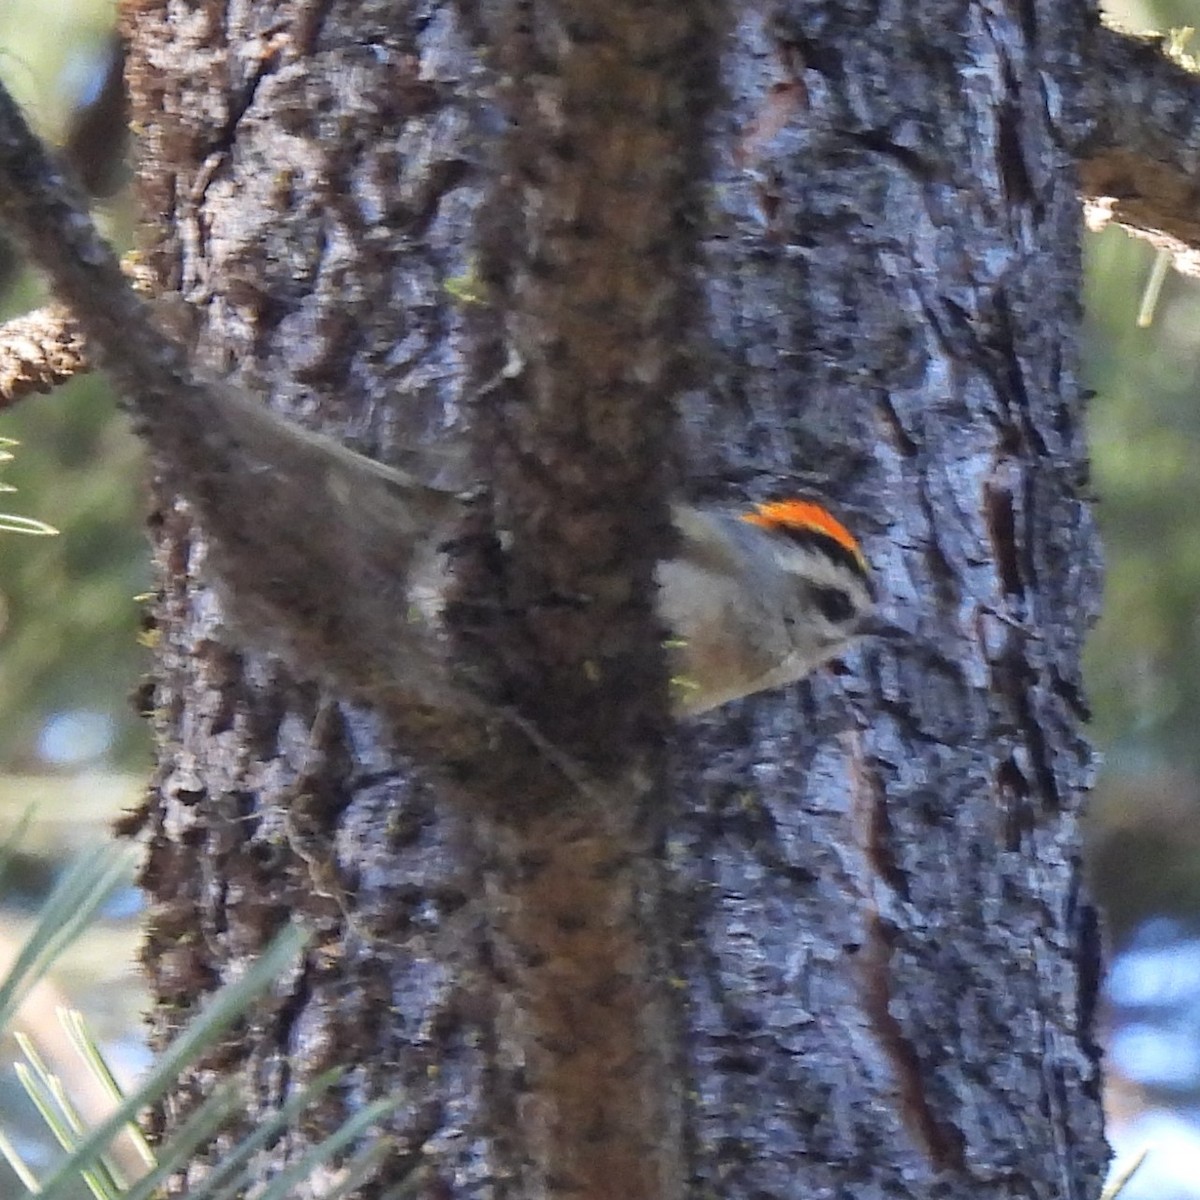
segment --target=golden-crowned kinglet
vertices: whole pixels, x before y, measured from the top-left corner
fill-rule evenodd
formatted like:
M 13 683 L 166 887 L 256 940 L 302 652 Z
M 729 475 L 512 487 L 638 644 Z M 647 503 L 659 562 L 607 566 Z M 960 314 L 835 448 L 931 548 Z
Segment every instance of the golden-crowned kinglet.
M 381 464 L 297 426 L 232 389 L 219 391 L 197 430 L 212 474 L 187 489 L 210 531 L 216 573 L 237 584 L 229 592 L 234 615 L 267 648 L 303 645 L 291 659 L 334 678 L 360 678 L 359 660 L 372 663 L 375 674 L 408 669 L 402 642 L 441 624 L 450 566 L 447 544 L 459 532 L 464 500 L 456 491 L 424 482 L 439 466 L 436 455 L 416 452 L 413 472 Z M 672 554 L 658 565 L 659 611 L 668 635 L 675 707 L 681 715 L 702 712 L 734 699 L 797 681 L 862 637 L 903 631 L 878 619 L 867 562 L 854 536 L 819 501 L 792 498 L 746 508 L 677 502 L 671 508 L 678 535 Z

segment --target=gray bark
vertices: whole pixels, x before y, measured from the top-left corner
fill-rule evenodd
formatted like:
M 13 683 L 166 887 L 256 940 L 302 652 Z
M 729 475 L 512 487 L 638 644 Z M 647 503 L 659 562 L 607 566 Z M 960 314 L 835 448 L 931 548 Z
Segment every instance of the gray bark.
M 1103 1152 L 1091 1015 L 1097 968 L 1094 916 L 1080 891 L 1077 811 L 1092 774 L 1078 674 L 1079 646 L 1097 600 L 1096 540 L 1083 495 L 1086 467 L 1074 340 L 1079 310 L 1078 215 L 1070 148 L 1087 130 L 1076 81 L 1095 21 L 1085 6 L 931 4 L 893 10 L 795 5 L 743 24 L 726 64 L 731 97 L 707 276 L 718 367 L 700 416 L 709 462 L 783 472 L 822 465 L 839 497 L 863 509 L 869 549 L 896 609 L 916 616 L 924 640 L 864 651 L 841 678 L 817 682 L 798 697 L 757 699 L 690 740 L 675 860 L 685 918 L 697 1132 L 706 1177 L 723 1180 L 724 1194 L 1081 1196 L 1094 1194 Z

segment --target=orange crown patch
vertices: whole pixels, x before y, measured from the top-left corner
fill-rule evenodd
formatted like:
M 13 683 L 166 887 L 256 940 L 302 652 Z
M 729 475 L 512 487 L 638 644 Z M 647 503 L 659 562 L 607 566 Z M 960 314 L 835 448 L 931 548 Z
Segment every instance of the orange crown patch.
M 797 499 L 790 499 L 755 505 L 755 511 L 742 515 L 742 520 L 766 529 L 778 528 L 803 534 L 808 533 L 829 539 L 849 555 L 865 575 L 868 571 L 868 565 L 858 542 L 845 526 L 826 509 L 816 502 Z

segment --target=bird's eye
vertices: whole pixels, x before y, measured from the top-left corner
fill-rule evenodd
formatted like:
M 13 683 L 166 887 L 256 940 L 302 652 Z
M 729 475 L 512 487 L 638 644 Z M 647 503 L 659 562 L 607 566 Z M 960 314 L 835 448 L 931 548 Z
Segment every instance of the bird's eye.
M 854 605 L 848 593 L 841 588 L 830 586 L 814 586 L 811 590 L 813 601 L 824 618 L 832 624 L 841 624 L 847 622 L 854 616 L 855 610 Z

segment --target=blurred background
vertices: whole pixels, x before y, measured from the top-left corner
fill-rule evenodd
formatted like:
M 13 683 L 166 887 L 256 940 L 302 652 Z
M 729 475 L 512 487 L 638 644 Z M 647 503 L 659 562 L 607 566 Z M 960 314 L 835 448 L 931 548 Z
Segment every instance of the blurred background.
M 0 532 L 0 841 L 33 816 L 0 885 L 0 974 L 24 942 L 48 890 L 78 855 L 111 840 L 111 818 L 139 801 L 150 758 L 149 734 L 127 699 L 148 663 L 138 642 L 139 596 L 150 586 L 147 545 L 142 528 L 142 457 L 102 380 L 88 376 L 48 397 L 37 397 L 0 416 L 0 437 L 16 440 L 0 476 L 0 512 L 38 518 L 63 532 L 54 538 Z M 97 198 L 97 212 L 117 244 L 129 245 L 132 207 L 121 194 L 123 116 L 115 105 L 115 0 L 0 0 L 0 75 L 46 138 L 70 150 L 77 169 Z M 126 1086 L 149 1062 L 139 1016 L 144 1004 L 136 967 L 138 892 L 128 884 L 25 1003 L 19 1023 L 93 1117 L 108 1106 L 59 1025 L 58 1010 L 66 1005 L 82 1010 Z M 0 1046 L 0 1128 L 40 1176 L 60 1157 L 15 1075 L 16 1047 L 7 1038 Z M 0 242 L 0 320 L 32 307 L 43 297 L 36 279 L 21 272 L 8 248 Z M 26 1194 L 0 1159 L 0 1196 Z
M 1137 317 L 1155 268 L 1155 252 L 1114 229 L 1087 238 L 1086 340 L 1094 477 L 1108 568 L 1104 615 L 1090 641 L 1087 669 L 1105 767 L 1092 805 L 1089 838 L 1092 879 L 1108 915 L 1111 961 L 1104 1012 L 1109 1071 L 1110 1138 L 1120 1157 L 1152 1148 L 1125 1195 L 1140 1200 L 1200 1200 L 1200 285 L 1167 273 L 1149 327 Z M 89 377 L 0 415 L 0 436 L 18 441 L 12 462 L 0 463 L 0 481 L 19 490 L 0 496 L 0 510 L 43 520 L 64 532 L 53 539 L 0 533 L 0 837 L 30 808 L 36 814 L 0 900 L 0 971 L 19 945 L 39 902 L 74 853 L 108 838 L 111 817 L 138 802 L 150 755 L 147 732 L 128 699 L 146 665 L 138 634 L 140 596 L 150 585 L 141 503 L 142 457 L 101 380 Z M 0 0 L 0 74 L 49 139 L 66 148 L 97 197 L 97 211 L 117 244 L 129 245 L 132 212 L 125 196 L 113 0 Z M 137 1015 L 142 1002 L 135 975 L 137 893 L 128 888 L 40 994 L 28 1016 L 44 1039 L 55 1038 L 53 1009 L 65 996 L 82 1009 L 129 1076 L 145 1061 Z M 1200 23 L 1200 0 L 1142 3 L 1111 0 L 1106 10 L 1126 28 L 1166 31 Z M 28 1141 L 21 1148 L 38 1163 L 37 1122 L 15 1088 L 7 1049 L 0 1046 L 0 1128 Z M 37 286 L 0 245 L 0 320 L 37 302 Z

